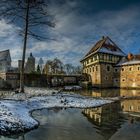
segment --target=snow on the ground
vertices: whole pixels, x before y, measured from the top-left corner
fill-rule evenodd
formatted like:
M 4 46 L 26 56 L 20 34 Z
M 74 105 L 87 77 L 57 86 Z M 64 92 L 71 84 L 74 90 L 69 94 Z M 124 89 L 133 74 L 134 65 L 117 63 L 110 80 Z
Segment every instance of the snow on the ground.
M 25 87 L 25 94 L 23 93 L 17 93 L 13 91 L 0 91 L 0 99 L 6 99 L 21 100 L 25 100 L 32 97 L 37 96 L 43 96 L 50 95 L 58 93 L 58 90 L 46 88 L 31 87 Z
M 73 86 L 66 86 L 65 85 L 64 90 L 81 90 L 83 88 L 80 86 L 75 85 Z
M 17 100 L 0 100 L 0 134 L 8 134 L 22 132 L 33 129 L 34 128 L 37 126 L 38 126 L 38 122 L 31 117 L 31 112 L 34 110 L 44 108 L 63 107 L 73 107 L 82 108 L 95 107 L 103 105 L 112 102 L 112 100 L 102 99 L 94 99 L 89 97 L 85 97 L 80 95 L 68 94 L 56 93 L 58 94 L 54 94 L 45 96 L 38 96 L 34 97 L 26 98 L 26 100 L 19 101 Z M 36 93 L 37 95 L 39 94 L 37 93 Z

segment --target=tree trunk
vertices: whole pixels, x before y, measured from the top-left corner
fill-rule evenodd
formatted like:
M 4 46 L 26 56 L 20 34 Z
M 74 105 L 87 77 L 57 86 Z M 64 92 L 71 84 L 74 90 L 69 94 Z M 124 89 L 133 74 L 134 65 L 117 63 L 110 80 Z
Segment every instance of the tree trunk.
M 26 23 L 25 28 L 24 41 L 23 50 L 22 61 L 22 65 L 20 75 L 20 87 L 19 92 L 24 92 L 24 70 L 25 58 L 26 52 L 27 40 L 28 32 L 29 18 L 29 0 L 27 0 L 27 4 L 26 15 L 26 21 L 25 25 Z

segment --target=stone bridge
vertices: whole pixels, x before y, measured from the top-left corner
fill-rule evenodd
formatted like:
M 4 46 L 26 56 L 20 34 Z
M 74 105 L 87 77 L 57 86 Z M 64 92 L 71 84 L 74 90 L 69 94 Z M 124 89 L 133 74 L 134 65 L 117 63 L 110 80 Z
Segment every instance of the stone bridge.
M 25 85 L 28 86 L 39 86 L 46 87 L 46 86 L 50 87 L 70 85 L 78 85 L 80 82 L 85 80 L 86 79 L 84 75 L 80 74 L 73 74 L 69 75 L 55 74 L 50 75 L 42 74 L 25 74 L 24 77 L 25 81 Z M 6 73 L 4 77 L 5 77 L 4 79 L 8 84 L 12 86 L 12 88 L 16 88 L 19 87 L 20 74 L 18 73 Z

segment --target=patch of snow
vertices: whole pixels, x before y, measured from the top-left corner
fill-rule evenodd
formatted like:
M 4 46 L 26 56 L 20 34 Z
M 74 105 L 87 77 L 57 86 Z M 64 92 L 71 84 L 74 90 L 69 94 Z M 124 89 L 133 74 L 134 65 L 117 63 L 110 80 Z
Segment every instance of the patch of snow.
M 97 52 L 100 52 L 112 54 L 121 56 L 125 56 L 126 55 L 122 52 L 118 50 L 116 51 L 112 51 L 104 47 L 103 47 Z
M 58 93 L 58 90 L 51 89 L 45 88 L 31 87 L 25 87 L 25 93 L 27 94 L 22 93 L 18 93 L 11 91 L 0 91 L 0 99 L 6 99 L 21 100 L 25 100 L 32 97 L 37 96 L 43 96 L 50 95 Z
M 76 86 L 66 86 L 65 85 L 64 90 L 81 90 L 83 88 L 80 86 L 74 85 Z
M 140 60 L 131 60 L 133 61 L 121 62 L 116 65 L 117 66 L 130 65 L 139 64 L 140 64 Z

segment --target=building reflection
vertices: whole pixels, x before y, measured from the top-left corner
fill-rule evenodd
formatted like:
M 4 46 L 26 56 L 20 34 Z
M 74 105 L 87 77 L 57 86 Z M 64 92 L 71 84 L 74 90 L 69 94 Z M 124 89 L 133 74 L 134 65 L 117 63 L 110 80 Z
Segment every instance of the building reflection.
M 118 97 L 119 96 L 124 97 L 122 96 L 129 97 L 133 97 L 131 96 L 135 97 L 133 96 L 138 97 L 139 96 L 140 98 L 140 90 L 134 90 L 120 89 L 100 89 L 102 90 L 98 89 L 95 89 L 91 90 L 82 90 L 81 93 L 83 95 L 95 97 L 99 98 L 97 97 Z
M 120 96 L 120 90 L 118 89 L 111 89 L 113 90 L 107 89 L 100 89 L 102 90 L 98 89 L 93 89 L 95 90 L 85 90 L 81 91 L 81 94 L 84 95 L 88 96 L 97 97 L 97 98 L 100 97 L 115 97 Z
M 88 121 L 92 123 L 97 130 L 97 132 L 104 136 L 104 137 L 106 140 L 108 139 L 120 128 L 123 121 L 117 121 L 122 118 L 121 114 L 119 113 L 121 109 L 120 103 L 112 103 L 114 104 L 106 105 L 101 107 L 88 109 L 85 109 L 82 111 L 83 115 L 87 117 Z
M 123 112 L 126 112 L 131 114 L 132 116 L 132 114 L 140 117 L 140 100 L 139 100 L 133 99 L 135 100 L 126 100 L 121 102 L 121 108 Z
M 132 100 L 126 100 L 116 103 L 114 103 L 100 107 L 96 108 L 85 109 L 82 111 L 83 115 L 87 117 L 88 121 L 92 123 L 97 130 L 97 132 L 104 136 L 104 137 L 106 140 L 110 138 L 120 127 L 121 129 L 122 123 L 123 125 L 125 121 L 129 121 L 133 122 L 134 121 L 139 121 L 140 123 L 140 100 L 132 99 L 134 100 L 130 99 Z
M 120 92 L 120 96 L 131 97 L 140 97 L 140 90 L 127 90 L 121 89 Z

